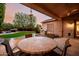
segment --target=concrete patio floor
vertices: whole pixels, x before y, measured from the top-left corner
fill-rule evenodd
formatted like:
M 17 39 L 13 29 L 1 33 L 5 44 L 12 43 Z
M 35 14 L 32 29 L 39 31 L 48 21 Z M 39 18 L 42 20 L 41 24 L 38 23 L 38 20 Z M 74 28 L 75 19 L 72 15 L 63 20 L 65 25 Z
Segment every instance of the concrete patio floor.
M 68 48 L 67 52 L 67 56 L 79 56 L 79 39 L 74 38 L 76 39 L 72 38 L 68 41 L 70 41 L 71 47 Z M 4 52 L 2 53 L 5 55 L 7 54 L 3 53 L 6 51 L 4 49 L 5 49 L 2 45 L 3 49 L 1 47 L 0 45 L 0 53 Z M 17 41 L 17 40 L 16 39 L 16 41 Z M 63 40 L 62 39 L 62 41 L 63 41 Z M 61 43 L 62 43 L 62 42 L 61 41 Z M 4 51 L 3 52 L 3 50 L 4 50 Z
M 79 39 L 72 39 L 71 37 L 70 41 L 71 47 L 68 48 L 67 55 L 72 56 L 79 56 Z
M 70 41 L 71 47 L 68 47 L 67 52 L 67 54 L 65 55 L 70 56 L 79 56 L 79 39 L 74 38 L 70 38 L 69 43 Z M 55 42 L 56 40 L 58 44 L 57 45 L 58 47 L 62 49 L 64 46 L 63 42 L 65 42 L 65 40 L 63 40 L 68 38 L 54 38 Z M 56 48 L 57 49 L 53 50 L 59 54 L 62 54 L 62 52 L 58 49 Z

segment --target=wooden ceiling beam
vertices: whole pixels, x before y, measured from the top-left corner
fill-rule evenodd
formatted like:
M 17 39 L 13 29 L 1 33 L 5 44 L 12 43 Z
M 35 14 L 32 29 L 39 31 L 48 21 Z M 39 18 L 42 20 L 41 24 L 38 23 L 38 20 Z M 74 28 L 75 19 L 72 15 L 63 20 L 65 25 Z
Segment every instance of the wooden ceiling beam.
M 52 11 L 48 8 L 45 6 L 40 5 L 42 4 L 37 5 L 39 6 L 47 11 L 49 11 L 49 13 L 50 13 L 59 18 L 60 18 L 56 13 Z
M 24 5 L 31 8 L 40 12 L 49 16 L 58 20 L 60 20 L 62 19 L 55 14 L 56 13 L 51 13 L 50 10 L 48 10 L 36 4 L 32 3 L 28 4 L 30 3 L 21 3 Z

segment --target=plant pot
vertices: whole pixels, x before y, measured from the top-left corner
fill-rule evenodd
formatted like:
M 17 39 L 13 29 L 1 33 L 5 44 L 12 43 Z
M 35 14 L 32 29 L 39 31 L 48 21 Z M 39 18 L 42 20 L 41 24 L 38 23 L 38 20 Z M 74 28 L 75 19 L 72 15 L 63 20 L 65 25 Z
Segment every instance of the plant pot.
M 32 37 L 32 34 L 27 34 L 29 35 L 25 35 L 25 39 L 26 38 Z

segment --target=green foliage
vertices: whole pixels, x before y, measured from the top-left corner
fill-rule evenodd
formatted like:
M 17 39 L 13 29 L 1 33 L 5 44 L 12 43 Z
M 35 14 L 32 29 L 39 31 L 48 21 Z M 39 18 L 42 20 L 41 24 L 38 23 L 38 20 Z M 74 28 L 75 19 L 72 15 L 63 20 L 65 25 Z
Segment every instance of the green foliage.
M 12 24 L 8 23 L 2 23 L 1 26 L 2 30 L 5 30 L 3 31 L 13 29 L 14 27 Z
M 35 31 L 36 33 L 40 33 L 41 29 L 42 29 L 41 25 L 37 24 L 37 27 L 36 25 Z
M 0 27 L 3 22 L 5 13 L 5 4 L 4 3 L 0 3 Z
M 36 20 L 35 16 L 31 15 L 27 15 L 23 13 L 19 13 L 19 12 L 15 14 L 14 25 L 17 29 L 25 30 L 34 29 L 36 24 Z

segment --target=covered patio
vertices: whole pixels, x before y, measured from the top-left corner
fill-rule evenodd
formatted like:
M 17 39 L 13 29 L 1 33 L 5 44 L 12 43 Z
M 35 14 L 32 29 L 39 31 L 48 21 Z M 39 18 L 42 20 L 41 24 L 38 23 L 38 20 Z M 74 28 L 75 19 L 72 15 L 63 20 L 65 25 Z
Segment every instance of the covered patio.
M 79 4 L 73 3 L 70 4 L 66 3 L 57 3 L 59 4 L 53 3 L 43 3 L 33 4 L 35 3 L 28 4 L 24 4 L 23 2 L 23 5 L 27 6 L 36 10 L 49 16 L 53 18 L 52 19 L 48 19 L 42 22 L 42 25 L 46 32 L 47 29 L 47 32 L 51 34 L 55 34 L 59 36 L 59 37 L 63 37 L 70 38 L 70 42 L 72 46 L 68 48 L 68 51 L 69 55 L 79 55 L 79 50 L 78 52 L 79 44 L 78 46 L 79 39 L 78 41 L 79 37 L 78 39 L 79 31 L 78 30 L 79 24 L 78 26 L 79 19 L 78 21 L 79 17 L 78 18 L 79 14 Z M 70 32 L 70 36 L 68 35 Z M 55 37 L 54 39 L 56 39 Z
M 79 4 L 69 3 L 70 4 L 66 3 L 20 3 L 23 5 L 27 7 L 31 7 L 30 8 L 40 12 L 41 13 L 45 14 L 46 15 L 51 17 L 53 19 L 48 19 L 44 21 L 41 22 L 42 26 L 42 28 L 43 30 L 39 33 L 36 34 L 32 32 L 32 35 L 28 37 L 27 36 L 25 32 L 23 34 L 24 36 L 18 39 L 17 37 L 14 41 L 14 38 L 10 38 L 13 39 L 8 42 L 11 45 L 9 45 L 2 43 L 4 45 L 0 45 L 0 53 L 1 53 L 0 55 L 4 55 L 4 56 L 6 55 L 13 56 L 11 55 L 15 56 L 19 56 L 17 55 L 24 56 L 79 56 L 79 44 L 78 46 L 79 42 Z M 1 42 L 3 42 L 2 39 Z M 6 51 L 7 49 L 7 53 Z
M 47 20 L 49 21 L 43 21 L 42 24 L 45 30 L 49 31 L 50 33 L 50 31 L 54 34 L 56 34 L 63 37 L 68 37 L 68 33 L 71 33 L 71 37 L 74 38 L 78 37 L 78 17 L 79 13 L 78 15 L 79 11 L 79 4 L 73 3 L 70 4 L 66 3 L 57 3 L 59 4 L 53 3 L 44 3 L 46 4 L 42 3 L 44 4 L 40 3 L 36 4 L 32 3 L 33 4 L 22 4 L 24 5 L 34 9 L 49 16 L 52 17 L 51 22 L 48 18 Z M 49 28 L 52 27 L 50 28 L 52 29 L 47 29 L 46 24 L 49 24 L 47 25 L 48 27 Z

